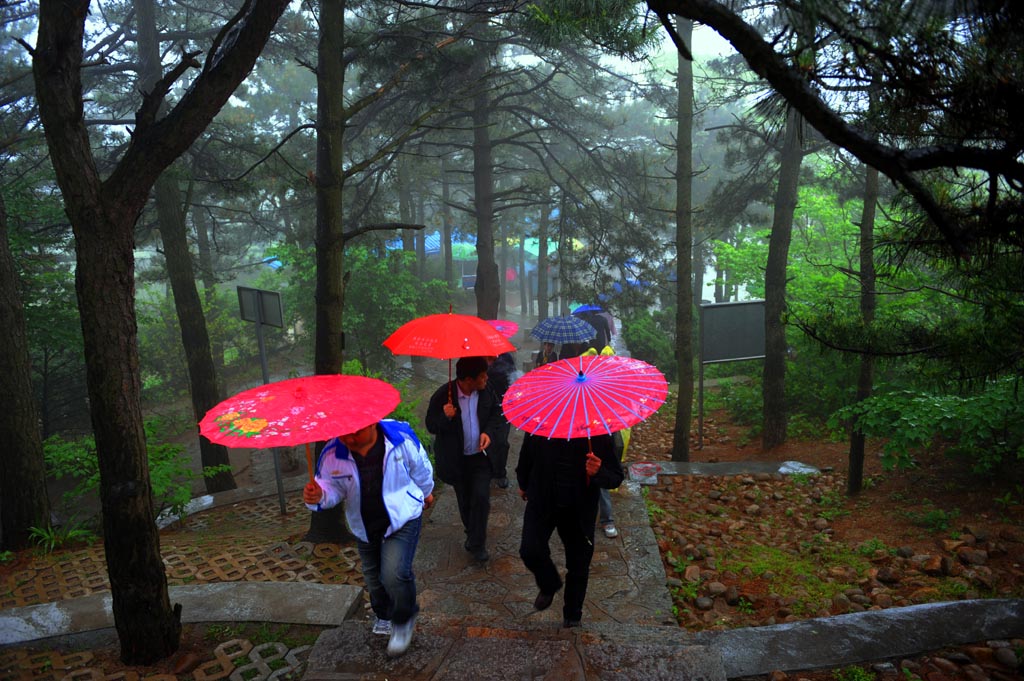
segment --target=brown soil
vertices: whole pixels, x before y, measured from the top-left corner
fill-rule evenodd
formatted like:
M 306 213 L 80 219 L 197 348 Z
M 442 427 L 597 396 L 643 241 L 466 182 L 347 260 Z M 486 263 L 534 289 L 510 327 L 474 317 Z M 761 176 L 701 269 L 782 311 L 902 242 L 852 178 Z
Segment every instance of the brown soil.
M 674 600 L 680 625 L 693 630 L 762 625 L 864 609 L 969 598 L 1024 597 L 1024 490 L 1021 466 L 986 479 L 972 474 L 967 462 L 935 451 L 917 453 L 915 469 L 883 471 L 880 443 L 869 443 L 865 457 L 863 490 L 854 497 L 847 496 L 848 443 L 794 439 L 767 453 L 746 429 L 730 423 L 722 411 L 706 415 L 702 449 L 691 436 L 690 460 L 694 462 L 758 461 L 798 461 L 821 469 L 825 474 L 799 480 L 765 476 L 660 476 L 658 485 L 648 489 L 648 502 L 656 508 L 652 522 L 668 576 L 678 580 Z M 816 543 L 822 556 L 847 548 L 868 565 L 861 573 L 823 559 L 819 578 L 834 584 L 847 585 L 852 603 L 843 594 L 831 601 L 790 596 L 794 574 L 759 574 L 756 569 L 728 570 L 728 557 L 735 545 L 765 545 L 797 555 Z M 991 662 L 992 648 L 976 646 L 943 653 L 961 664 L 943 665 L 942 653 L 903 662 L 918 677 L 970 678 L 962 669 L 968 656 L 985 657 L 984 673 L 991 678 L 1024 678 L 1018 671 Z M 670 461 L 674 425 L 671 412 L 664 410 L 634 428 L 627 461 Z M 837 678 L 831 669 L 796 675 L 818 681 Z M 695 604 L 697 596 L 713 596 L 713 607 L 704 610 Z M 1017 640 L 1018 652 L 1024 665 L 1024 641 Z M 713 581 L 721 592 L 716 598 L 707 588 Z M 723 602 L 731 594 L 734 607 Z

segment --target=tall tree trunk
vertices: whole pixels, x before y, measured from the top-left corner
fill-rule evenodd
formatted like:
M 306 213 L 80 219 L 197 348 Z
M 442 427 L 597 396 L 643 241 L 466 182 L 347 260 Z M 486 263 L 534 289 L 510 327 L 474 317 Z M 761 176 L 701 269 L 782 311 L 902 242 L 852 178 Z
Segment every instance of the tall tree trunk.
M 331 29 L 320 31 L 317 72 L 318 93 L 317 99 L 316 218 L 316 291 L 315 374 L 340 373 L 343 362 L 343 310 L 345 290 L 344 263 L 345 238 L 343 226 L 343 200 L 344 178 L 342 170 L 345 119 L 344 102 L 345 65 L 343 61 L 345 0 L 324 0 L 321 4 L 320 26 Z
M 198 423 L 206 413 L 220 402 L 217 378 L 201 301 L 195 285 L 195 278 L 187 238 L 186 220 L 181 207 L 181 196 L 176 182 L 165 173 L 155 183 L 155 196 L 161 237 L 187 364 L 196 435 L 199 441 L 202 468 L 231 465 L 226 447 L 212 442 L 199 435 Z M 204 475 L 206 492 L 213 493 L 234 489 L 237 485 L 229 468 L 212 476 Z
M 0 355 L 0 391 L 4 396 L 4 408 L 0 410 L 0 513 L 2 548 L 9 550 L 25 548 L 29 543 L 31 527 L 49 528 L 50 514 L 39 415 L 31 381 L 31 364 L 23 306 L 20 296 L 15 264 L 8 242 L 6 207 L 0 194 L 0 342 L 5 350 Z
M 343 324 L 343 310 L 346 279 L 344 275 L 345 237 L 343 226 L 343 200 L 344 178 L 342 171 L 345 113 L 343 104 L 345 68 L 343 58 L 345 35 L 345 0 L 323 0 L 320 5 L 320 26 L 331 30 L 321 30 L 318 48 L 317 83 L 316 234 L 316 316 L 314 368 L 316 374 L 340 373 L 344 361 Z M 343 522 L 342 508 L 341 504 L 329 510 L 311 513 L 310 526 L 305 539 L 317 543 L 324 542 L 341 543 L 348 535 Z
M 416 238 L 416 252 L 417 274 L 418 281 L 426 281 L 426 239 L 429 232 L 425 229 L 415 230 Z M 425 223 L 425 194 L 421 192 L 417 194 L 416 206 L 417 210 L 413 221 L 421 224 Z
M 215 273 L 215 255 L 210 245 L 209 228 L 211 220 L 205 211 L 193 212 L 196 231 L 200 273 L 199 277 L 203 284 L 203 299 L 211 319 L 216 329 L 216 321 L 222 312 L 217 304 L 216 290 L 217 284 Z M 218 394 L 223 394 L 221 380 L 225 368 L 224 361 L 224 343 L 216 337 L 210 341 L 211 351 L 218 381 Z
M 220 401 L 216 369 L 213 361 L 203 308 L 196 287 L 191 255 L 188 245 L 186 222 L 177 182 L 165 172 L 155 182 L 155 198 L 161 237 L 187 365 L 196 436 L 199 442 L 202 467 L 231 466 L 226 447 L 211 442 L 199 434 L 198 422 Z M 159 43 L 157 35 L 153 0 L 136 0 L 140 62 L 140 90 L 149 92 L 162 75 Z M 229 469 L 210 476 L 203 475 L 208 494 L 237 488 Z
M 769 451 L 785 442 L 787 434 L 787 411 L 785 399 L 785 378 L 787 351 L 785 327 L 783 316 L 785 308 L 787 264 L 799 184 L 799 176 L 802 159 L 801 118 L 794 108 L 788 112 L 780 163 L 779 180 L 774 206 L 774 213 L 765 276 L 765 357 L 763 371 L 763 419 L 762 448 Z
M 676 355 L 679 386 L 671 457 L 673 461 L 689 461 L 689 440 L 694 388 L 693 316 L 692 253 L 693 231 L 692 194 L 692 176 L 693 84 L 692 62 L 679 54 L 677 58 L 677 100 L 678 106 L 675 184 L 676 188 L 675 218 L 676 222 Z M 677 32 L 689 51 L 694 23 L 690 20 L 677 19 Z
M 399 213 L 401 221 L 405 224 L 412 224 L 414 220 L 414 207 L 411 190 L 411 175 L 408 155 L 400 154 L 396 162 L 396 173 Z M 416 249 L 415 243 L 416 233 L 414 229 L 401 229 L 402 250 L 411 253 L 415 253 Z M 416 267 L 411 262 L 410 267 Z
M 860 225 L 860 310 L 865 328 L 870 328 L 875 318 L 876 303 L 875 284 L 876 279 L 874 257 L 874 227 L 879 186 L 879 171 L 867 166 L 863 207 Z M 865 452 L 865 436 L 855 428 L 851 432 L 849 456 L 849 468 L 847 492 L 852 496 L 858 494 L 862 490 Z M 873 389 L 874 357 L 866 353 L 861 356 L 855 401 L 860 402 L 871 396 Z
M 529 278 L 526 266 L 525 233 L 519 237 L 518 256 L 519 290 L 520 302 L 520 314 L 525 317 L 529 317 L 532 313 L 531 299 L 529 295 Z
M 444 260 L 444 277 L 452 294 L 458 288 L 453 271 L 452 244 L 452 222 L 450 200 L 449 165 L 447 159 L 442 158 L 442 237 L 441 242 Z
M 506 279 L 506 273 L 509 267 L 508 250 L 508 228 L 507 223 L 499 226 L 500 240 L 501 247 L 499 264 L 498 268 L 499 292 L 499 299 L 498 316 L 504 319 L 507 315 L 507 302 L 509 282 Z
M 493 151 L 490 134 L 490 113 L 491 106 L 487 89 L 481 85 L 473 97 L 473 156 L 474 206 L 477 225 L 477 270 L 474 290 L 477 304 L 477 314 L 483 319 L 495 319 L 498 315 L 498 301 L 500 293 L 497 267 L 495 260 L 493 222 L 494 210 Z M 476 82 L 482 83 L 487 66 L 487 53 L 481 49 L 474 64 Z
M 537 301 L 538 307 L 537 316 L 539 320 L 546 318 L 550 315 L 549 288 L 549 281 L 548 272 L 549 268 L 548 247 L 548 238 L 551 207 L 547 204 L 542 204 L 537 234 L 538 242 L 537 275 Z
M 171 608 L 154 516 L 142 417 L 134 280 L 134 226 L 159 175 L 197 139 L 251 69 L 289 0 L 255 0 L 231 20 L 233 35 L 197 75 L 172 111 L 164 119 L 155 117 L 163 92 L 149 92 L 136 114 L 136 127 L 131 141 L 107 178 L 101 182 L 85 125 L 81 73 L 89 0 L 40 0 L 33 71 L 37 101 L 55 174 L 75 236 L 76 284 L 86 362 L 88 391 L 99 467 L 105 554 L 111 590 L 113 615 L 121 646 L 121 659 L 127 664 L 150 664 L 175 652 L 181 639 L 180 605 Z

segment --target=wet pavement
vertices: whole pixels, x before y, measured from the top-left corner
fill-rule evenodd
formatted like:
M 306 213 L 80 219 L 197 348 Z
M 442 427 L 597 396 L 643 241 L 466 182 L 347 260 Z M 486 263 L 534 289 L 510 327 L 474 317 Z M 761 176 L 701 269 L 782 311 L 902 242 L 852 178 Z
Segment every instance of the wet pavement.
M 641 483 L 653 484 L 659 475 L 729 475 L 739 473 L 808 472 L 796 464 L 761 464 L 755 472 L 745 464 L 632 464 L 628 481 L 612 495 L 618 537 L 610 540 L 597 530 L 591 576 L 581 628 L 561 628 L 561 593 L 546 612 L 533 610 L 537 588 L 518 556 L 523 508 L 513 477 L 521 436 L 514 429 L 508 467 L 511 485 L 505 490 L 493 485 L 488 539 L 489 561 L 479 564 L 463 547 L 464 536 L 453 492 L 442 485 L 436 492 L 437 503 L 426 515 L 415 565 L 421 611 L 411 649 L 396 660 L 386 657 L 387 637 L 371 634 L 368 608 L 353 548 L 301 541 L 308 517 L 296 499 L 305 477 L 285 478 L 290 512 L 280 516 L 274 482 L 197 501 L 197 510 L 230 507 L 246 527 L 267 523 L 262 533 L 243 541 L 222 516 L 214 528 L 202 512 L 189 519 L 189 530 L 161 539 L 173 602 L 183 602 L 183 622 L 252 621 L 310 623 L 327 627 L 312 647 L 274 652 L 289 663 L 268 664 L 266 646 L 234 641 L 235 651 L 216 649 L 216 659 L 179 678 L 268 680 L 300 677 L 308 681 L 407 679 L 413 681 L 497 678 L 591 680 L 723 679 L 824 666 L 839 666 L 935 648 L 945 644 L 1024 635 L 1024 602 L 1017 600 L 961 602 L 853 614 L 770 627 L 692 634 L 676 625 L 661 557 L 648 521 Z M 110 678 L 102 670 L 77 668 L 66 676 L 30 666 L 30 656 L 19 657 L 23 643 L 77 631 L 103 631 L 112 624 L 101 549 L 91 548 L 54 565 L 12 574 L 0 610 L 0 678 Z M 551 542 L 555 563 L 564 570 L 564 557 L 556 535 Z M 529 351 L 523 350 L 519 362 L 528 362 Z

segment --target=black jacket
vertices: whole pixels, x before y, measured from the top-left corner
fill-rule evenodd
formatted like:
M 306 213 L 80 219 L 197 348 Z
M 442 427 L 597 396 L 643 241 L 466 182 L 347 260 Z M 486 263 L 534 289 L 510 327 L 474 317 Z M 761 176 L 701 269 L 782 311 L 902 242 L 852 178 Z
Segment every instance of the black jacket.
M 434 435 L 435 472 L 437 477 L 446 483 L 453 484 L 460 479 L 459 459 L 463 456 L 463 431 L 457 384 L 453 381 L 440 386 L 430 398 L 424 421 L 429 432 Z M 481 433 L 487 433 L 492 441 L 492 448 L 505 445 L 504 421 L 497 397 L 488 386 L 478 392 L 477 415 Z M 451 420 L 445 416 L 443 408 L 450 398 L 456 409 L 456 414 Z
M 602 435 L 588 438 L 554 439 L 525 434 L 516 470 L 519 487 L 526 492 L 528 504 L 539 505 L 541 513 L 547 513 L 560 506 L 568 506 L 577 508 L 584 529 L 589 522 L 591 533 L 596 519 L 600 488 L 614 489 L 623 482 L 624 472 L 614 451 L 612 435 Z M 588 482 L 585 467 L 586 453 L 591 449 L 602 461 L 600 469 Z

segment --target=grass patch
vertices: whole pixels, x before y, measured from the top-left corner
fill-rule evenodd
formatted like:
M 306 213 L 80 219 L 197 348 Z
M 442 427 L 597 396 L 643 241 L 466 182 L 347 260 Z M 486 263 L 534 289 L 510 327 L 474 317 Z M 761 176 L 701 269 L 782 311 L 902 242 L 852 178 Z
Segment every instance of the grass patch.
M 813 541 L 802 544 L 798 551 L 787 551 L 777 547 L 753 545 L 735 547 L 720 558 L 720 569 L 759 576 L 771 575 L 771 589 L 784 598 L 795 598 L 792 608 L 795 613 L 812 614 L 823 604 L 856 585 L 856 579 L 865 575 L 871 564 L 860 554 L 844 546 L 823 541 Z M 836 581 L 828 576 L 831 568 L 852 568 L 856 576 L 851 582 Z

